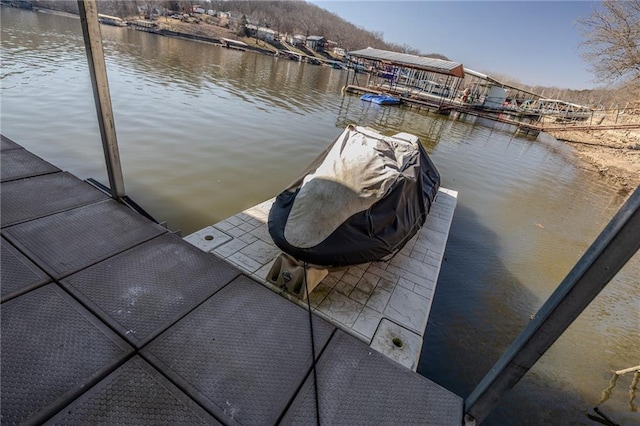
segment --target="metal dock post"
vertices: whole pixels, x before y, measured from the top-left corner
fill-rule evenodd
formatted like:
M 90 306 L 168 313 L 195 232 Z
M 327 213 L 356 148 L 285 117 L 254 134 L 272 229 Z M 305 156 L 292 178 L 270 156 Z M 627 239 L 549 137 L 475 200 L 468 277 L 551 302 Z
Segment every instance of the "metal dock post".
M 466 399 L 465 408 L 469 422 L 482 422 L 503 397 L 527 372 L 533 365 L 569 326 L 636 252 L 640 247 L 640 187 L 638 187 L 609 223 L 598 237 L 541 308 L 534 318 Z
M 117 200 L 121 200 L 125 195 L 125 191 L 116 136 L 115 126 L 111 102 L 103 49 L 98 17 L 97 4 L 96 0 L 78 0 L 79 11 L 94 96 L 106 165 L 112 197 Z

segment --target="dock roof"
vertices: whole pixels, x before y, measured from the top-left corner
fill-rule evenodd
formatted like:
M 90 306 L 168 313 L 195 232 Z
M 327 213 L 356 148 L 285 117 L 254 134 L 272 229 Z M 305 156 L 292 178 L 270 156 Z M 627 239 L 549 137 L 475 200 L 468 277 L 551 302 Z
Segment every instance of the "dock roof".
M 432 58 L 371 48 L 367 48 L 360 50 L 349 52 L 350 56 L 366 59 L 381 61 L 400 66 L 455 76 L 460 78 L 464 78 L 464 69 L 461 63 Z
M 526 94 L 531 95 L 537 98 L 541 98 L 541 95 L 538 94 L 529 90 L 524 89 L 513 85 L 502 82 L 486 74 L 478 72 L 468 68 L 464 68 L 464 73 L 476 77 L 489 83 L 493 84 L 510 89 L 516 90 Z

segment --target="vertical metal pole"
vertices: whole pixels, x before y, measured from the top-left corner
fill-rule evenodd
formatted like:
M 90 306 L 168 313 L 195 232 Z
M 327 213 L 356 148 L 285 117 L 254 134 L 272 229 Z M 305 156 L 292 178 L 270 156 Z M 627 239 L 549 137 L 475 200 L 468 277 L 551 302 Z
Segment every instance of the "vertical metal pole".
M 112 197 L 117 200 L 125 196 L 125 190 L 118 148 L 113 114 L 111 102 L 99 24 L 96 0 L 78 0 L 79 11 L 94 97 L 105 159 Z
M 640 186 L 639 186 L 541 308 L 534 318 L 476 387 L 465 401 L 465 412 L 479 423 L 484 420 L 503 397 L 527 372 L 534 364 L 589 304 L 625 264 L 640 248 Z

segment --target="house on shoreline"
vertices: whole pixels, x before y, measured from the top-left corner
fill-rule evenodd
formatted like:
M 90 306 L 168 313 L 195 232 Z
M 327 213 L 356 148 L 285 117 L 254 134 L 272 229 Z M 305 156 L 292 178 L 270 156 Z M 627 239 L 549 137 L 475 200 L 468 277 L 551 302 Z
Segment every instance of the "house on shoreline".
M 261 40 L 268 41 L 274 41 L 276 38 L 276 32 L 269 28 L 265 27 L 261 27 L 251 24 L 247 24 L 245 27 L 248 36 L 256 38 Z
M 325 46 L 326 40 L 323 36 L 310 36 L 306 38 L 306 42 L 305 43 L 306 47 L 310 49 L 318 52 L 323 51 Z

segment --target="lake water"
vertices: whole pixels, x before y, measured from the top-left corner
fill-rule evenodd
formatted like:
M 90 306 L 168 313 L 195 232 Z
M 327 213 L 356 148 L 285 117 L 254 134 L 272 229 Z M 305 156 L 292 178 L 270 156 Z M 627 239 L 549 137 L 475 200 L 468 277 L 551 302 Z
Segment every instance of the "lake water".
M 348 72 L 254 54 L 222 49 L 208 44 L 162 37 L 126 29 L 102 26 L 102 30 L 116 127 L 127 193 L 158 219 L 186 235 L 276 195 L 350 123 L 366 125 L 388 134 L 400 131 L 418 134 L 441 173 L 443 186 L 459 191 L 458 203 L 425 339 L 419 372 L 465 397 L 528 322 L 621 205 L 626 195 L 599 179 L 598 175 L 580 166 L 570 148 L 543 134 L 537 139 L 517 137 L 509 126 L 472 117 L 453 119 L 396 107 L 379 107 L 341 93 Z M 1 132 L 38 155 L 81 178 L 107 180 L 79 19 L 2 7 Z M 639 296 L 640 258 L 637 254 L 505 399 L 486 424 L 594 424 L 585 416 L 599 399 L 614 370 L 640 365 L 640 307 Z M 640 424 L 640 415 L 627 406 L 630 377 L 623 377 L 602 410 L 620 424 Z

